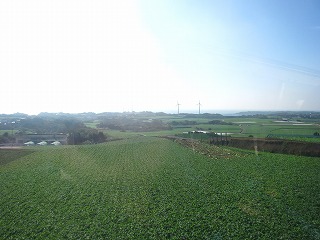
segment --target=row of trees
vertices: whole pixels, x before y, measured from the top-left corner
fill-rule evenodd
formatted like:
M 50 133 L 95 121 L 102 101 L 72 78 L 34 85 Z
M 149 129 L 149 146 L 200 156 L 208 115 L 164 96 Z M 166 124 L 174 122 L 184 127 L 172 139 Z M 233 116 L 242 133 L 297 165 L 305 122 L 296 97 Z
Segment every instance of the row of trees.
M 7 132 L 6 132 L 1 135 L 0 136 L 0 144 L 5 144 L 12 143 L 14 139 L 14 137 Z
M 85 128 L 81 128 L 83 129 L 77 129 L 77 130 L 70 133 L 69 132 L 68 139 L 68 144 L 74 145 L 83 144 L 93 144 L 105 142 L 107 140 L 107 136 L 102 132 L 98 132 L 97 130 L 93 129 Z

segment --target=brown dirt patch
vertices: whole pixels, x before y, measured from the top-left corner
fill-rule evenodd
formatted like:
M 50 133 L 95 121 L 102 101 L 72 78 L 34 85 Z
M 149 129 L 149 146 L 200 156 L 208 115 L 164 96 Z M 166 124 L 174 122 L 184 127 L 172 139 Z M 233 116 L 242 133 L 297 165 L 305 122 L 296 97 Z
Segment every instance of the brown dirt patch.
M 34 152 L 34 151 L 29 149 L 9 148 L 0 148 L 0 165 L 3 165 L 8 163 L 19 159 Z
M 228 146 L 233 147 L 251 150 L 256 150 L 259 152 L 267 151 L 268 152 L 278 153 L 307 156 L 316 157 L 320 157 L 320 144 L 318 143 L 303 142 L 286 140 L 272 139 L 263 139 L 241 138 L 232 138 L 230 141 Z

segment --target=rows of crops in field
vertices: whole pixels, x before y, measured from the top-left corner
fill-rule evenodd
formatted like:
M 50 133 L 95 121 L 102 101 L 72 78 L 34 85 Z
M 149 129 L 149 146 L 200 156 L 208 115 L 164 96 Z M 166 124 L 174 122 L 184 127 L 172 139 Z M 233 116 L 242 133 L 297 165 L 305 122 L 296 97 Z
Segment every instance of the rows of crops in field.
M 0 147 L 0 165 L 3 165 L 22 157 L 32 153 L 33 151 L 30 149 L 22 149 L 18 150 L 13 148 L 10 149 L 10 146 L 9 149 L 1 149 Z
M 152 117 L 152 119 L 158 119 L 166 123 L 170 124 L 173 122 L 182 122 L 186 121 L 195 122 L 194 124 L 178 125 L 172 125 L 172 130 L 166 130 L 142 132 L 136 132 L 128 130 L 119 131 L 119 130 L 104 129 L 103 131 L 111 138 L 133 138 L 140 134 L 140 135 L 151 136 L 162 136 L 179 134 L 196 130 L 201 130 L 219 133 L 231 133 L 232 137 L 246 137 L 251 136 L 260 138 L 264 138 L 271 134 L 306 135 L 312 136 L 315 132 L 319 132 L 319 125 L 317 125 L 315 121 L 311 121 L 307 119 L 302 120 L 305 122 L 277 122 L 278 117 L 260 119 L 255 117 L 241 118 L 226 117 L 222 119 L 209 119 L 204 117 L 194 118 L 191 117 L 187 118 L 182 115 L 180 116 Z M 95 129 L 98 121 L 94 121 L 92 122 L 87 122 L 86 125 Z M 225 122 L 222 124 L 209 124 L 211 120 L 215 120 Z M 299 140 L 304 141 L 304 138 Z
M 71 147 L 45 147 L 23 156 L 17 156 L 17 160 L 0 166 L 0 239 L 231 239 L 320 239 L 320 174 L 320 159 L 264 153 L 258 156 L 248 153 L 246 157 L 223 158 L 213 159 L 196 153 L 191 149 L 165 139 L 142 137 L 133 139 L 111 142 L 102 145 Z

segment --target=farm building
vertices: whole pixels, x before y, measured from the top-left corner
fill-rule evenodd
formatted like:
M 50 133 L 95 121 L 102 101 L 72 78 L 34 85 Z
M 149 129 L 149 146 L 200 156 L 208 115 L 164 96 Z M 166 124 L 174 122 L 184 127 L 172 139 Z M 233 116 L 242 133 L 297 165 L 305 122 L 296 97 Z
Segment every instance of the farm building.
M 33 142 L 33 143 L 37 144 L 41 142 L 46 142 L 49 144 L 51 144 L 55 142 L 59 142 L 61 144 L 67 144 L 67 134 L 25 134 L 23 135 L 16 135 L 16 145 L 22 145 L 29 142 Z
M 24 145 L 29 146 L 35 145 L 36 144 L 32 141 L 27 141 L 29 142 L 24 143 Z
M 46 146 L 47 144 L 47 142 L 46 141 L 42 141 L 38 143 L 37 144 L 41 146 Z
M 62 144 L 58 141 L 56 141 L 50 144 L 53 145 L 58 146 Z

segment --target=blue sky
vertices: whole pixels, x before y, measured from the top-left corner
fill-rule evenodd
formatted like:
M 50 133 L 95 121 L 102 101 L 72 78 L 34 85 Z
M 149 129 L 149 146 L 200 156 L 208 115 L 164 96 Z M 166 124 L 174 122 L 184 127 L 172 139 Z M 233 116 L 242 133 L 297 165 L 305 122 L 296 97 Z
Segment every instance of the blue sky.
M 0 93 L 2 101 L 0 112 L 6 113 L 21 112 L 30 113 L 53 112 L 158 111 L 176 111 L 177 100 L 181 104 L 180 111 L 197 112 L 197 102 L 201 101 L 203 111 L 209 112 L 251 110 L 320 110 L 319 98 L 320 82 L 320 2 L 316 0 L 302 1 L 292 0 L 274 1 L 251 0 L 237 1 L 182 0 L 168 1 L 136 0 L 108 1 L 70 0 L 42 0 L 18 1 L 2 0 L 0 4 L 0 72 L 1 84 Z
M 206 98 L 205 102 L 210 102 L 212 108 L 247 109 L 287 109 L 294 110 L 319 109 L 319 98 L 316 93 L 319 92 L 320 62 L 319 54 L 320 50 L 320 17 L 319 13 L 320 7 L 320 1 L 167 1 L 155 2 L 145 1 L 145 18 L 148 28 L 157 38 L 166 53 L 167 61 L 183 72 L 188 84 L 198 91 L 206 91 L 209 87 L 221 101 L 216 106 L 210 98 Z

